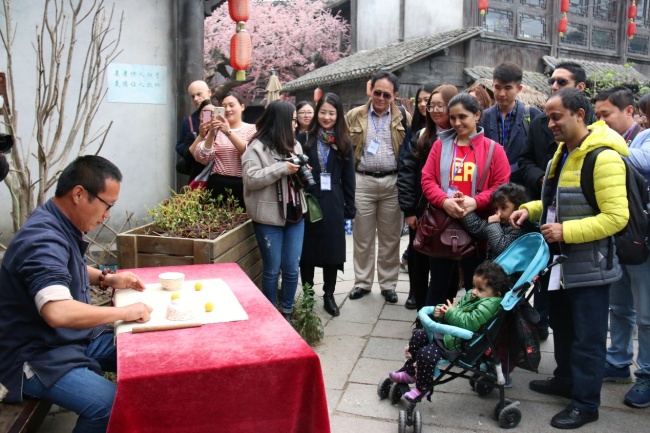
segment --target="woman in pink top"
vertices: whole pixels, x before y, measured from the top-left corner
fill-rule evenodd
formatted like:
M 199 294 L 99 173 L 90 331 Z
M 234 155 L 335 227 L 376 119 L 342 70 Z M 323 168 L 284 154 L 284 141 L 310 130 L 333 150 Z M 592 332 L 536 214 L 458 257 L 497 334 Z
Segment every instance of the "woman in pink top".
M 255 125 L 242 122 L 242 114 L 245 108 L 243 99 L 239 93 L 231 91 L 221 100 L 221 105 L 225 110 L 225 115 L 216 114 L 213 106 L 208 105 L 203 109 L 210 109 L 214 111 L 205 139 L 189 149 L 194 155 L 196 160 L 206 165 L 213 159 L 214 163 L 207 187 L 212 190 L 212 195 L 215 199 L 221 194 L 225 200 L 227 196 L 226 189 L 231 190 L 231 195 L 238 200 L 240 207 L 244 208 L 241 157 L 247 147 L 249 141 L 256 131 Z

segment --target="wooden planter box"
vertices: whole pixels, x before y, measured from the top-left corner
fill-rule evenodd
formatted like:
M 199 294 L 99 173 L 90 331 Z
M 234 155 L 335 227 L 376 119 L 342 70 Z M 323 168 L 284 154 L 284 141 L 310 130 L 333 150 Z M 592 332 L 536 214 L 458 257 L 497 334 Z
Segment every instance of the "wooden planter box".
M 247 274 L 256 285 L 261 286 L 262 262 L 253 229 L 252 220 L 245 223 L 223 234 L 214 240 L 168 237 L 146 234 L 152 223 L 117 235 L 118 265 L 120 269 L 166 266 L 236 262 Z

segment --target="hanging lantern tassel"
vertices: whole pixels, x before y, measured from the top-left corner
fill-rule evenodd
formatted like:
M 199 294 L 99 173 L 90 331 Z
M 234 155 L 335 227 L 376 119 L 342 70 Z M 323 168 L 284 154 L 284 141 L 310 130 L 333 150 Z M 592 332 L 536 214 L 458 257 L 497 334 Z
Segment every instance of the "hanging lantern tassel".
M 246 31 L 244 22 L 237 22 L 237 32 L 231 37 L 230 52 L 230 61 L 231 65 L 236 71 L 236 81 L 246 81 L 246 70 L 250 66 L 252 50 L 252 44 L 250 34 Z
M 478 0 L 478 8 L 480 12 L 481 15 L 485 15 L 488 8 L 488 0 Z

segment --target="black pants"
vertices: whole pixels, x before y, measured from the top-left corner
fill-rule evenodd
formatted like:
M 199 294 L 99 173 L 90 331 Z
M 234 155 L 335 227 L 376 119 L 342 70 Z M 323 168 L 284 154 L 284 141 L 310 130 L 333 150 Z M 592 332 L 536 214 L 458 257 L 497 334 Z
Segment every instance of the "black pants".
M 211 174 L 208 179 L 207 188 L 211 190 L 212 197 L 216 199 L 222 194 L 224 202 L 227 199 L 228 195 L 227 189 L 231 191 L 230 195 L 238 200 L 238 206 L 245 210 L 243 187 L 243 181 L 241 177 L 234 177 L 215 174 Z
M 325 293 L 333 294 L 335 289 L 337 273 L 338 269 L 338 265 L 322 265 L 323 273 L 324 285 L 323 289 Z M 300 267 L 301 280 L 303 284 L 308 283 L 313 287 L 314 283 L 315 266 L 311 265 L 307 265 L 301 264 Z
M 426 306 L 433 306 L 444 303 L 448 300 L 451 301 L 457 296 L 459 281 L 459 264 L 463 271 L 465 290 L 471 290 L 472 286 L 474 272 L 485 256 L 485 251 L 477 251 L 477 253 L 458 261 L 445 259 L 430 258 L 430 267 L 431 277 L 426 302 Z
M 430 257 L 421 253 L 413 248 L 413 242 L 416 230 L 409 227 L 409 243 L 407 249 L 407 259 L 409 279 L 409 298 L 412 297 L 416 300 L 416 312 L 425 306 L 428 292 L 430 271 Z

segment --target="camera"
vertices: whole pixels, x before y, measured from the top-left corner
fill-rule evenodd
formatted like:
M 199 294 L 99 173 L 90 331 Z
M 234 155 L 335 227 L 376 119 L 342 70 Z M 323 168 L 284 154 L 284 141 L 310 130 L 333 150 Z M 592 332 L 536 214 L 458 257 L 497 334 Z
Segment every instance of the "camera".
M 9 153 L 14 144 L 14 140 L 12 135 L 4 134 L 5 133 L 0 133 L 0 153 Z
M 295 181 L 297 185 L 304 189 L 308 189 L 316 185 L 316 183 L 310 170 L 306 166 L 309 159 L 306 155 L 302 154 L 289 158 L 286 161 L 296 165 L 299 165 L 300 167 L 296 173 L 292 177 Z

